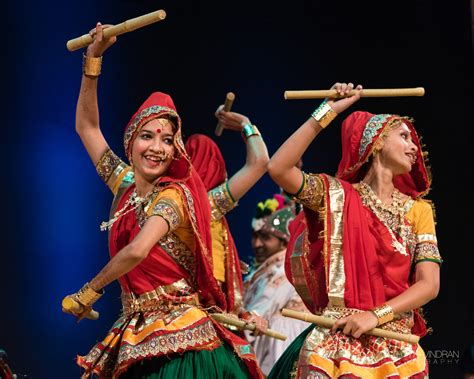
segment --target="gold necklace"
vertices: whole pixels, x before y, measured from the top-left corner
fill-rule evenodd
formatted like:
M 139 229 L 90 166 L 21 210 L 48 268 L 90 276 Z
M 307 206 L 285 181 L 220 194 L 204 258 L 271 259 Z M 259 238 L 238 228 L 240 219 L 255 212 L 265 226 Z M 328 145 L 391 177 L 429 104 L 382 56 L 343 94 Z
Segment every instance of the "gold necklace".
M 144 197 L 139 197 L 135 188 L 121 209 L 114 213 L 114 215 L 109 221 L 105 222 L 105 221 L 100 224 L 100 230 L 103 231 L 110 230 L 115 222 L 121 217 L 125 215 L 133 210 L 137 209 L 139 206 L 143 204 L 151 198 L 153 194 L 157 192 L 157 187 L 153 187 L 153 189 L 148 192 Z
M 388 205 L 384 204 L 377 196 L 370 186 L 361 180 L 357 189 L 361 197 L 362 203 L 371 210 L 388 230 L 392 240 L 392 247 L 402 255 L 408 255 L 407 250 L 407 242 L 408 230 L 404 230 L 408 227 L 404 225 L 404 216 L 405 214 L 403 198 L 401 193 L 395 188 L 392 194 L 392 202 Z M 396 238 L 395 233 L 402 239 L 402 243 Z

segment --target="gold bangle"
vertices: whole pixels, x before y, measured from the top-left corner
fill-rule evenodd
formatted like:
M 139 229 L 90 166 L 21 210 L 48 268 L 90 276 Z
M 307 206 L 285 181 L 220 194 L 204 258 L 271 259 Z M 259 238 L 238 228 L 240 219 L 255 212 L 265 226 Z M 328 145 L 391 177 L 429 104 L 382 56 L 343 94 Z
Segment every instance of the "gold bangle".
M 250 124 L 245 124 L 242 130 L 242 136 L 246 139 L 254 135 L 256 135 L 260 136 L 261 134 L 255 125 L 248 123 Z
M 99 293 L 93 290 L 89 285 L 89 283 L 87 283 L 74 295 L 74 299 L 84 306 L 86 307 L 90 306 L 96 302 L 104 293 L 102 289 L 100 293 Z
M 393 310 L 391 306 L 387 304 L 384 304 L 371 310 L 376 316 L 378 319 L 378 325 L 381 325 L 391 321 L 394 319 L 394 314 Z
M 327 102 L 326 100 L 311 114 L 311 118 L 312 117 L 317 121 L 321 128 L 325 129 L 337 116 L 338 115 Z
M 100 75 L 101 71 L 102 60 L 102 56 L 98 57 L 93 57 L 85 55 L 83 55 L 83 74 L 90 77 L 97 77 Z

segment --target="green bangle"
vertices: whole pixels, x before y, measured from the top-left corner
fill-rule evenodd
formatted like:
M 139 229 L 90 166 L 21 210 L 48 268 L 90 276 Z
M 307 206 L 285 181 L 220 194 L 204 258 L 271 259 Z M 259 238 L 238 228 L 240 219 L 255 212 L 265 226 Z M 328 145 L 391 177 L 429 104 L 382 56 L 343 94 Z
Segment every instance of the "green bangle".
M 298 196 L 302 191 L 305 185 L 306 181 L 305 173 L 303 172 L 302 171 L 303 176 L 301 185 L 297 192 L 293 194 L 291 194 L 286 191 L 284 191 L 289 197 L 294 198 L 298 197 Z
M 294 196 L 297 197 L 302 191 L 306 183 L 306 178 L 304 173 L 303 172 L 303 177 L 301 185 L 296 194 L 292 196 Z
M 242 130 L 242 136 L 246 139 L 254 135 L 261 135 L 259 131 L 255 125 L 248 123 L 250 124 L 245 124 Z
M 227 180 L 226 182 L 226 189 L 231 199 L 235 204 L 236 202 L 236 201 L 233 196 L 229 188 L 229 185 Z

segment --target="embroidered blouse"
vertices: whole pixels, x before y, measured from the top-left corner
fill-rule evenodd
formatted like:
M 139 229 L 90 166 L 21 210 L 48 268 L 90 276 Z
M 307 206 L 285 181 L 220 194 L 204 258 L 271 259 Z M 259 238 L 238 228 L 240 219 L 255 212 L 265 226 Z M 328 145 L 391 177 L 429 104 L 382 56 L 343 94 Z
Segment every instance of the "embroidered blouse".
M 408 234 L 414 234 L 414 246 L 411 246 L 410 252 L 412 255 L 412 261 L 414 265 L 420 262 L 426 261 L 430 261 L 442 264 L 442 259 L 438 249 L 433 212 L 431 204 L 428 201 L 421 199 L 414 200 L 410 199 L 404 204 L 404 217 L 409 226 Z M 317 174 L 313 174 L 303 173 L 303 183 L 298 193 L 293 196 L 298 202 L 316 212 L 322 211 L 324 206 L 325 187 L 322 178 Z
M 158 189 L 145 204 L 137 209 L 137 217 L 140 228 L 151 216 L 158 216 L 163 218 L 167 223 L 169 227 L 169 232 L 173 232 L 188 248 L 193 249 L 194 241 L 193 232 L 186 208 L 180 192 L 176 189 L 172 187 L 168 188 L 164 187 Z M 133 171 L 130 166 L 123 162 L 109 147 L 102 156 L 96 166 L 96 169 L 99 175 L 117 198 L 120 187 L 127 187 L 134 183 Z

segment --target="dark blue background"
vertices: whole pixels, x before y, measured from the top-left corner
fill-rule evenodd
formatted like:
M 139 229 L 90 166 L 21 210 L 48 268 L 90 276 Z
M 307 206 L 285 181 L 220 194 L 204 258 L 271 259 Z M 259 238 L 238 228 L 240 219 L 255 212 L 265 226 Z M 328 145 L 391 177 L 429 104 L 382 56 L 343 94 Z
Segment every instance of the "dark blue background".
M 0 344 L 7 352 L 14 371 L 32 378 L 78 378 L 81 372 L 74 364 L 75 353 L 85 354 L 94 343 L 103 338 L 120 311 L 118 286 L 115 282 L 96 306 L 101 313 L 100 321 L 78 323 L 61 312 L 60 300 L 94 276 L 108 260 L 106 234 L 98 231 L 100 222 L 107 219 L 111 196 L 97 176 L 74 130 L 75 107 L 81 78 L 81 52 L 67 52 L 66 40 L 86 33 L 96 22 L 115 23 L 159 9 L 167 10 L 167 20 L 123 36 L 105 55 L 99 90 L 102 129 L 113 149 L 122 155 L 122 133 L 126 122 L 151 91 L 170 92 L 181 115 L 186 136 L 196 131 L 212 135 L 216 122 L 213 113 L 229 90 L 237 94 L 233 110 L 246 114 L 260 128 L 271 154 L 307 118 L 319 100 L 285 101 L 282 93 L 288 89 L 326 89 L 336 81 L 360 82 L 367 88 L 426 87 L 425 98 L 363 99 L 351 110 L 362 109 L 377 113 L 399 113 L 413 116 L 430 152 L 434 181 L 431 196 L 437 207 L 439 245 L 445 261 L 442 268 L 442 287 L 439 297 L 425 308 L 434 333 L 421 341 L 426 351 L 462 352 L 472 342 L 472 229 L 472 192 L 465 181 L 472 175 L 472 44 L 470 7 L 467 0 L 438 4 L 428 0 L 404 2 L 344 2 L 293 1 L 280 8 L 274 2 L 176 1 L 49 1 L 36 3 L 19 0 L 7 2 L 3 22 L 4 34 L 2 50 L 2 160 L 5 164 L 2 185 L 2 252 L 0 260 Z M 250 256 L 250 221 L 256 204 L 279 190 L 266 175 L 228 217 L 241 256 L 248 261 Z M 339 127 L 344 114 L 313 143 L 304 158 L 304 170 L 335 172 L 340 154 Z M 238 133 L 226 131 L 218 141 L 232 175 L 245 161 L 245 147 Z M 456 377 L 456 364 L 437 361 L 431 363 L 432 378 Z

